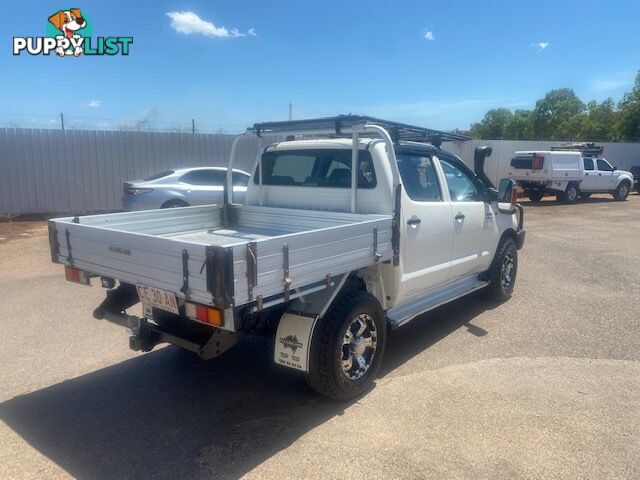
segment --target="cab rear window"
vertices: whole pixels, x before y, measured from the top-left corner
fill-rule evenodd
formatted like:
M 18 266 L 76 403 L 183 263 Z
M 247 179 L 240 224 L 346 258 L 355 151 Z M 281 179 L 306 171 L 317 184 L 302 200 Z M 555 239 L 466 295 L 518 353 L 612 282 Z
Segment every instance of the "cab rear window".
M 294 150 L 267 152 L 262 155 L 262 180 L 264 185 L 299 186 L 312 187 L 351 188 L 351 175 L 352 151 L 345 149 L 326 149 L 306 150 Z M 376 177 L 370 152 L 360 149 L 358 157 L 357 188 L 374 188 L 376 184 Z M 258 184 L 258 170 L 253 181 Z

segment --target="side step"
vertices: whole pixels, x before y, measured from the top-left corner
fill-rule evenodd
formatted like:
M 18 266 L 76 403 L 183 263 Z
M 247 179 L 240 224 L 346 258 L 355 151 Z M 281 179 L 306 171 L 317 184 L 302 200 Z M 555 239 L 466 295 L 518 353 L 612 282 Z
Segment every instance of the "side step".
M 486 287 L 490 283 L 487 281 L 480 280 L 475 276 L 469 277 L 450 283 L 427 295 L 392 308 L 387 311 L 387 316 L 390 328 L 395 329 L 408 322 L 419 315 L 482 288 Z

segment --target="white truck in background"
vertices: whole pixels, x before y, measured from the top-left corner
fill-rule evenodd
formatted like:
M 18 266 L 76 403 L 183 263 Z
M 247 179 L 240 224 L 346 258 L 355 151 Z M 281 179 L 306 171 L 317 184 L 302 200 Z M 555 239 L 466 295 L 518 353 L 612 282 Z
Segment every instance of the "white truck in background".
M 619 170 L 603 157 L 603 147 L 588 143 L 571 144 L 555 147 L 548 151 L 517 151 L 510 163 L 509 177 L 516 181 L 519 188 L 534 202 L 538 202 L 547 194 L 556 195 L 557 199 L 569 203 L 575 203 L 580 198 L 586 199 L 595 193 L 605 193 L 612 194 L 615 200 L 624 201 L 633 189 L 635 181 L 633 176 L 630 172 Z
M 465 141 L 467 137 L 356 115 L 319 119 L 255 124 L 245 135 L 288 137 L 266 148 L 256 158 L 244 205 L 233 204 L 233 190 L 227 187 L 224 205 L 216 205 L 54 219 L 49 222 L 52 261 L 64 264 L 67 280 L 87 285 L 95 278 L 108 290 L 106 298 L 93 315 L 131 329 L 130 348 L 147 352 L 165 341 L 199 354 L 204 359 L 216 357 L 235 344 L 242 335 L 258 333 L 275 337 L 274 362 L 304 372 L 310 385 L 323 395 L 342 400 L 358 396 L 372 385 L 384 355 L 387 330 L 397 328 L 423 313 L 481 288 L 495 301 L 508 300 L 515 286 L 519 250 L 524 243 L 523 212 L 515 200 L 515 182 L 503 178 L 497 191 L 483 172 L 484 158 L 492 153 L 488 147 L 476 148 L 475 173 L 458 158 L 439 147 L 443 141 Z M 142 301 L 143 317 L 131 316 L 126 310 Z M 230 171 L 241 135 L 232 146 Z

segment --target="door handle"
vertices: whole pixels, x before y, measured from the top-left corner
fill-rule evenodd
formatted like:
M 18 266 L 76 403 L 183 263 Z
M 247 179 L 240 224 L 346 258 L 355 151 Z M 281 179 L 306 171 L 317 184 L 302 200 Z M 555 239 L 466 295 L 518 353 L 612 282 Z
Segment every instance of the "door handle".
M 463 213 L 459 212 L 454 218 L 456 219 L 454 220 L 463 221 L 465 217 L 465 215 Z
M 597 174 L 600 176 L 602 176 L 602 173 Z
M 407 222 L 408 225 L 416 225 L 421 223 L 421 219 L 414 215 L 414 216 L 411 217 Z

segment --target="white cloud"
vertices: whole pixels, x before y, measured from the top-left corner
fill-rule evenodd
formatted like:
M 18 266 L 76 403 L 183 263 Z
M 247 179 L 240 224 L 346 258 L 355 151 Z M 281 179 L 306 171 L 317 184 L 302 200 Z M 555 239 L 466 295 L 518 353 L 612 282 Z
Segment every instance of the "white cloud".
M 550 46 L 550 42 L 546 42 L 542 41 L 544 42 L 532 43 L 531 46 L 536 47 L 537 47 L 539 51 L 540 51 L 544 50 Z
M 432 30 L 426 30 L 423 34 L 423 36 L 426 40 L 431 41 L 435 40 L 435 36 Z
M 240 32 L 237 28 L 227 28 L 223 26 L 217 26 L 211 22 L 202 19 L 196 13 L 189 11 L 173 11 L 165 14 L 172 19 L 170 25 L 176 32 L 187 35 L 198 34 L 210 37 L 223 38 L 228 38 L 250 36 L 256 36 L 255 28 L 251 28 L 245 33 Z
M 92 99 L 94 100 L 90 100 L 85 106 L 91 108 L 97 108 L 101 107 L 101 102 L 100 100 Z

